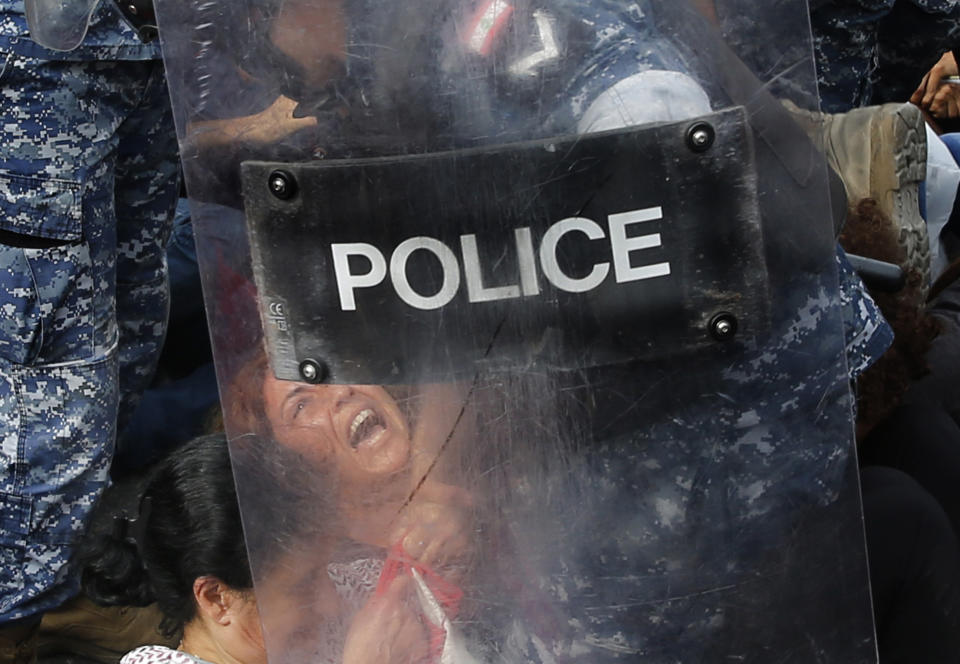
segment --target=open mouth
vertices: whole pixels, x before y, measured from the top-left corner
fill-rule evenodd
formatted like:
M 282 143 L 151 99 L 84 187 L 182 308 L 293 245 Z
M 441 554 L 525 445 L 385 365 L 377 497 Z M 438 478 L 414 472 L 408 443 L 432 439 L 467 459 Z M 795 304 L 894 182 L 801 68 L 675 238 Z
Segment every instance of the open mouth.
M 362 445 L 371 445 L 375 444 L 382 434 L 386 432 L 386 426 L 382 418 L 377 412 L 370 408 L 366 408 L 358 413 L 354 418 L 350 425 L 350 432 L 348 442 L 352 449 L 356 449 Z

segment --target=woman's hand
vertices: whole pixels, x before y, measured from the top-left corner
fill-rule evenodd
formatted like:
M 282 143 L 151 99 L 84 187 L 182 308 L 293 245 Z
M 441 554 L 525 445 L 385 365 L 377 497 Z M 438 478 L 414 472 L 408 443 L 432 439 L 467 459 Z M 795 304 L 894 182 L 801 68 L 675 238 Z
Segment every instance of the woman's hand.
M 354 618 L 349 628 L 344 647 L 343 664 L 418 664 L 426 661 L 429 655 L 429 633 L 422 621 L 416 597 L 412 590 L 411 579 L 407 576 L 400 576 L 395 579 L 383 594 L 373 596 Z
M 427 482 L 419 490 L 412 501 L 404 510 L 395 526 L 390 539 L 392 543 L 400 542 L 404 552 L 416 561 L 453 581 L 464 571 L 472 554 L 473 502 L 468 492 L 461 488 L 444 484 Z

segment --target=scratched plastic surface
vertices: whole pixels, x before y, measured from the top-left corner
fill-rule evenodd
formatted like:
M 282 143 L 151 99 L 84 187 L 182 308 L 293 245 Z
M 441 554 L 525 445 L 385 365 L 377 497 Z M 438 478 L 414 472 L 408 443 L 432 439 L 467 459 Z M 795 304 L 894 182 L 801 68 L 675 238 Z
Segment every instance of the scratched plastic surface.
M 223 403 L 267 652 L 272 662 L 804 662 L 866 663 L 876 661 L 852 431 L 847 354 L 824 166 L 781 101 L 812 109 L 817 103 L 805 1 L 758 3 L 747 16 L 710 1 L 528 0 L 156 0 L 191 203 Z M 764 323 L 715 316 L 707 266 L 740 265 L 751 265 L 741 285 L 729 280 L 729 307 L 761 293 Z M 606 178 L 589 179 L 596 160 L 565 157 L 630 127 L 645 137 Z M 677 349 L 671 332 L 670 303 L 684 313 L 684 330 L 702 329 L 703 342 Z M 260 241 L 251 227 L 287 223 L 297 241 Z M 503 177 L 497 159 L 476 156 L 508 154 L 533 181 Z M 499 323 L 487 329 L 466 314 L 498 306 Z M 700 244 L 710 225 L 751 231 Z M 396 359 L 375 382 L 355 379 L 390 355 Z M 335 188 L 314 173 L 325 168 L 343 174 Z M 546 352 L 571 337 L 579 354 Z M 658 298 L 622 295 L 640 283 Z M 727 126 L 744 128 L 743 140 L 727 141 Z M 416 226 L 425 209 L 443 223 Z M 711 173 L 739 173 L 706 187 Z M 528 192 L 529 222 L 517 202 Z

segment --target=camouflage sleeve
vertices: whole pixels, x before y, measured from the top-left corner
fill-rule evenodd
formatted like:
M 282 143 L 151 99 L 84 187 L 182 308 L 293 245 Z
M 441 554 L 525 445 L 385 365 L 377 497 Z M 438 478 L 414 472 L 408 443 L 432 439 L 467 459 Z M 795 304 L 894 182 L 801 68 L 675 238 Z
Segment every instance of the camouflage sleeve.
M 843 249 L 837 246 L 837 258 L 840 294 L 844 315 L 844 329 L 848 370 L 853 380 L 881 357 L 893 341 L 893 330 L 887 322 L 850 263 Z

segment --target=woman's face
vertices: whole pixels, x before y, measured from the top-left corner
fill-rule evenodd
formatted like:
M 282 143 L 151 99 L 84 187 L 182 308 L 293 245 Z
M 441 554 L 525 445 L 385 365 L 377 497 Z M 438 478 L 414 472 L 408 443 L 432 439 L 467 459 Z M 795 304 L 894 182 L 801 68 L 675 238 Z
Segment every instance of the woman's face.
M 384 478 L 408 467 L 412 453 L 410 435 L 406 422 L 393 399 L 382 387 L 365 385 L 314 385 L 278 380 L 268 372 L 263 389 L 266 413 L 276 440 L 319 464 L 335 461 L 340 479 L 368 480 Z
M 249 592 L 248 596 L 238 601 L 234 613 L 231 625 L 235 626 L 231 633 L 229 651 L 237 661 L 252 664 L 267 664 L 267 660 L 259 613 L 256 601 Z

